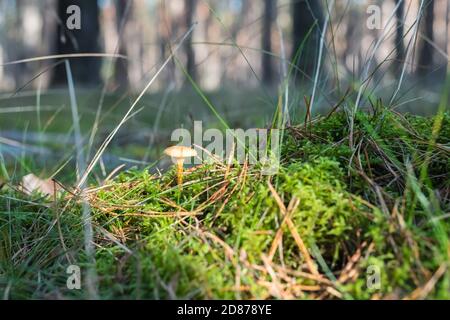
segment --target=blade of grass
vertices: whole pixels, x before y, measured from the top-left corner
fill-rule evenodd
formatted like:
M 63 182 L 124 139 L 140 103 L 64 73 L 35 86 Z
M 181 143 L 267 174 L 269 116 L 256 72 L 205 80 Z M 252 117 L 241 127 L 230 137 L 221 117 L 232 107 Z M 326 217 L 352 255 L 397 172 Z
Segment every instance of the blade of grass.
M 95 250 L 94 246 L 91 210 L 90 206 L 86 200 L 83 200 L 82 207 L 82 216 L 84 235 L 84 246 L 88 264 L 88 268 L 86 280 L 88 295 L 90 299 L 98 299 L 97 284 L 97 275 L 95 267 Z M 80 173 L 85 171 L 86 163 L 83 152 L 83 145 L 78 112 L 78 107 L 76 99 L 74 84 L 69 60 L 65 59 L 65 67 L 67 75 L 73 123 L 77 157 L 77 180 L 79 177 Z M 84 183 L 79 186 L 82 190 L 86 187 Z

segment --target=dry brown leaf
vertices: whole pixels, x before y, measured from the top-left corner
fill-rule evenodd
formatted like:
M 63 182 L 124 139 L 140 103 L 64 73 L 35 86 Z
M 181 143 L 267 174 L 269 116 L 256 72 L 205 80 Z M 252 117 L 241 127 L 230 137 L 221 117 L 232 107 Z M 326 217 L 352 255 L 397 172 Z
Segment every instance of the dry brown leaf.
M 51 196 L 58 192 L 62 188 L 54 180 L 50 179 L 41 179 L 33 174 L 28 174 L 23 177 L 19 189 L 27 195 L 30 195 L 35 192 L 40 193 L 47 196 Z

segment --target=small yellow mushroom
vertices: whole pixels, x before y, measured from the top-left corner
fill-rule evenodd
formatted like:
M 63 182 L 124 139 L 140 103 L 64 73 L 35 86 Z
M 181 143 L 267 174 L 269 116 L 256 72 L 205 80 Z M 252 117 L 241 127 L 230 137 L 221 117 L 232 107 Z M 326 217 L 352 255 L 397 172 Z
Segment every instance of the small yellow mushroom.
M 165 149 L 164 152 L 166 155 L 170 156 L 176 165 L 177 171 L 177 183 L 179 187 L 182 185 L 183 175 L 183 165 L 186 158 L 197 156 L 197 151 L 189 147 L 181 146 L 173 146 Z

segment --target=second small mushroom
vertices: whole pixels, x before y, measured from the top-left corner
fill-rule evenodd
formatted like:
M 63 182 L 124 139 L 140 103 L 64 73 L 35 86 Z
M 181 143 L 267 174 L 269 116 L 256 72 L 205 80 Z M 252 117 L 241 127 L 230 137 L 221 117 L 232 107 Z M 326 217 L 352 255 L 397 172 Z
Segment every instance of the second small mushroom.
M 186 158 L 197 156 L 197 151 L 189 147 L 183 146 L 172 146 L 172 147 L 165 148 L 164 153 L 172 158 L 176 165 L 177 171 L 177 183 L 179 187 L 182 185 L 183 175 L 183 165 Z

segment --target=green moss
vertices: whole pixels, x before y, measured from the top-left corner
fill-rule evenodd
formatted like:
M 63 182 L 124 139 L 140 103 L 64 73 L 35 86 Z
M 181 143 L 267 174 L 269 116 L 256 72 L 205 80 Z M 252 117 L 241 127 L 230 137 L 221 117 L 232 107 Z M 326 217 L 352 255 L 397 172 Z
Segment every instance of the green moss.
M 358 113 L 355 119 L 354 138 L 355 150 L 350 147 L 346 114 L 340 113 L 315 120 L 312 127 L 296 126 L 287 131 L 284 140 L 280 171 L 273 177 L 262 176 L 258 168 L 233 164 L 230 168 L 211 163 L 192 168 L 185 174 L 183 190 L 177 187 L 173 167 L 161 175 L 151 175 L 148 170 L 130 170 L 122 173 L 106 186 L 90 193 L 90 200 L 97 235 L 96 266 L 99 277 L 99 291 L 102 298 L 279 298 L 266 284 L 275 281 L 268 270 L 267 259 L 277 232 L 282 224 L 282 251 L 277 250 L 271 261 L 278 282 L 295 298 L 317 298 L 318 294 L 293 290 L 286 277 L 296 285 L 318 285 L 313 279 L 297 274 L 282 275 L 279 269 L 309 271 L 305 266 L 306 261 L 284 219 L 277 197 L 287 209 L 298 198 L 298 204 L 289 214 L 297 232 L 305 243 L 321 274 L 331 282 L 342 298 L 405 297 L 427 282 L 438 269 L 449 262 L 447 249 L 450 226 L 447 219 L 432 220 L 443 216 L 449 202 L 433 195 L 448 188 L 449 154 L 442 146 L 449 143 L 449 114 L 444 115 L 442 128 L 436 141 L 441 145 L 430 148 L 429 141 L 434 119 L 401 115 L 382 109 L 369 113 Z M 57 202 L 57 209 L 41 198 L 30 199 L 43 205 L 26 204 L 31 200 L 10 189 L 3 189 L 2 200 L 5 208 L 2 212 L 0 230 L 3 237 L 0 244 L 1 285 L 10 287 L 10 297 L 43 297 L 56 291 L 70 297 L 84 296 L 84 291 L 74 293 L 64 289 L 65 277 L 64 268 L 68 263 L 61 241 L 63 237 L 71 258 L 83 267 L 86 262 L 82 251 L 83 238 L 79 204 L 62 199 Z M 449 274 L 443 273 L 427 297 L 448 298 Z M 424 160 L 429 154 L 430 158 L 428 174 L 433 190 L 418 179 Z M 379 271 L 381 287 L 372 289 L 367 286 L 368 272 L 371 268 Z M 49 280 L 42 289 L 36 282 L 36 270 L 43 271 Z M 66 210 L 61 215 L 61 231 L 54 227 L 55 213 L 65 206 Z M 12 257 L 17 251 L 28 250 L 33 246 L 27 255 Z M 337 284 L 336 279 L 347 274 L 348 279 Z M 177 212 L 191 212 L 190 216 L 175 216 Z M 105 230 L 111 237 L 106 237 L 98 230 Z M 275 188 L 276 197 L 269 187 L 269 183 Z

